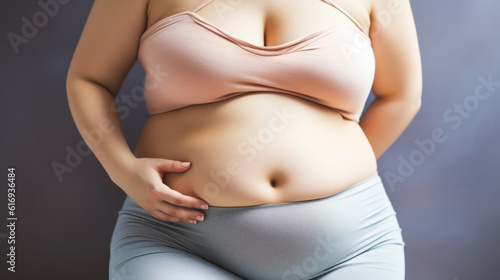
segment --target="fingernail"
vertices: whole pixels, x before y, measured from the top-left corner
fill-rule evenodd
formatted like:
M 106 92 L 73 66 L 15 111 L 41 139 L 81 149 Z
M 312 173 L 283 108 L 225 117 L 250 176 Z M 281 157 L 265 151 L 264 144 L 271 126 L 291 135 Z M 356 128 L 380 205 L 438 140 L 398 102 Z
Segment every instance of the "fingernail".
M 208 209 L 208 205 L 201 205 L 200 208 L 202 209 L 206 209 L 204 210 Z
M 196 220 L 189 220 L 188 222 L 192 224 L 196 224 L 197 223 Z
M 199 222 L 204 221 L 204 216 L 200 216 L 196 217 L 196 220 L 201 221 Z
M 181 166 L 184 167 L 186 167 L 190 165 L 190 162 L 182 162 Z

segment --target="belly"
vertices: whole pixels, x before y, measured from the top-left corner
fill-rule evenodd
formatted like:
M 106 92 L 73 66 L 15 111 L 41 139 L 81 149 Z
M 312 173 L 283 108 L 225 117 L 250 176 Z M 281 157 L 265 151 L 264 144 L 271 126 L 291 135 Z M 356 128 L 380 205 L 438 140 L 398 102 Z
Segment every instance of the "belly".
M 147 121 L 136 147 L 135 153 L 137 157 L 163 158 L 191 162 L 191 167 L 184 173 L 166 173 L 162 181 L 171 188 L 185 194 L 201 198 L 213 206 L 244 206 L 269 204 L 316 199 L 339 193 L 350 186 L 362 181 L 377 172 L 376 159 L 367 138 L 357 123 L 343 118 L 338 112 L 326 107 L 297 97 L 270 93 L 258 93 L 245 95 L 214 103 L 190 106 L 173 111 L 151 116 Z

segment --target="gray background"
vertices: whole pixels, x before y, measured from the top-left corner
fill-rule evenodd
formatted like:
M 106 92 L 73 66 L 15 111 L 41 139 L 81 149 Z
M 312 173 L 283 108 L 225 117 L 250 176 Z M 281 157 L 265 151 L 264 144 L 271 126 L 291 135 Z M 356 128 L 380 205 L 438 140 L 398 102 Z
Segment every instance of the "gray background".
M 417 117 L 401 137 L 379 161 L 379 169 L 398 216 L 406 244 L 407 280 L 431 280 L 500 279 L 500 205 L 499 201 L 500 141 L 500 86 L 494 87 L 489 97 L 474 104 L 474 93 L 480 78 L 492 75 L 493 81 L 500 81 L 500 35 L 498 37 L 500 1 L 489 0 L 475 1 L 454 0 L 440 1 L 423 0 L 412 2 L 421 48 L 424 75 L 423 106 Z M 69 1 L 25 44 L 19 46 L 19 53 L 15 52 L 7 37 L 8 32 L 21 33 L 22 17 L 30 19 L 41 9 L 36 1 L 2 0 L 0 4 L 1 99 L 0 104 L 0 155 L 2 183 L 0 199 L 0 278 L 14 279 L 13 274 L 3 278 L 6 271 L 6 189 L 7 167 L 16 167 L 17 184 L 16 279 L 106 279 L 110 236 L 120 207 L 125 195 L 109 178 L 93 155 L 82 156 L 79 163 L 59 181 L 51 166 L 53 162 L 65 163 L 69 148 L 75 150 L 81 138 L 71 118 L 65 93 L 65 79 L 68 65 L 93 1 Z M 130 108 L 130 115 L 123 120 L 123 127 L 130 146 L 134 147 L 147 116 L 143 103 L 136 108 Z M 415 141 L 430 138 L 434 129 L 442 129 L 447 137 L 445 142 L 436 144 L 435 150 L 423 157 Z M 142 85 L 143 72 L 136 63 L 123 85 L 120 95 L 129 95 L 133 87 Z M 457 129 L 442 116 L 454 106 L 465 102 L 469 115 L 450 114 L 462 121 Z M 407 175 L 397 169 L 412 157 L 413 173 L 400 182 L 391 183 L 386 174 Z

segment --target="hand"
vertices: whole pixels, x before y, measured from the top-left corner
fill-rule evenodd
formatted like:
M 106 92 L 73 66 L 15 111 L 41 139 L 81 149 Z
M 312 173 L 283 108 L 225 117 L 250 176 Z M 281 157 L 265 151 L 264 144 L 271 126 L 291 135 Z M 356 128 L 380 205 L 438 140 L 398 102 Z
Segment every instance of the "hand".
M 172 189 L 163 183 L 162 179 L 165 172 L 184 172 L 189 169 L 191 163 L 187 163 L 183 167 L 182 162 L 173 160 L 156 158 L 135 158 L 112 171 L 108 172 L 113 182 L 117 185 L 133 200 L 146 211 L 159 220 L 167 222 L 186 222 L 196 224 L 196 220 L 203 221 L 204 217 L 204 213 L 190 208 L 208 209 L 208 204 L 204 201 L 194 197 L 184 195 Z

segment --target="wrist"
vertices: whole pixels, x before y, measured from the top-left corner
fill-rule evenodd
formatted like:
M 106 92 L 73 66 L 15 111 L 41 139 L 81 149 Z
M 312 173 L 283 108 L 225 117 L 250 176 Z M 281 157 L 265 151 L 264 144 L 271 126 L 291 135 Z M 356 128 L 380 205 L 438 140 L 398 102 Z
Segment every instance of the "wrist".
M 111 179 L 116 183 L 116 179 L 120 180 L 120 174 L 125 174 L 129 173 L 129 171 L 135 160 L 137 159 L 134 154 L 130 153 L 119 153 L 119 154 L 101 162 L 103 167 Z

